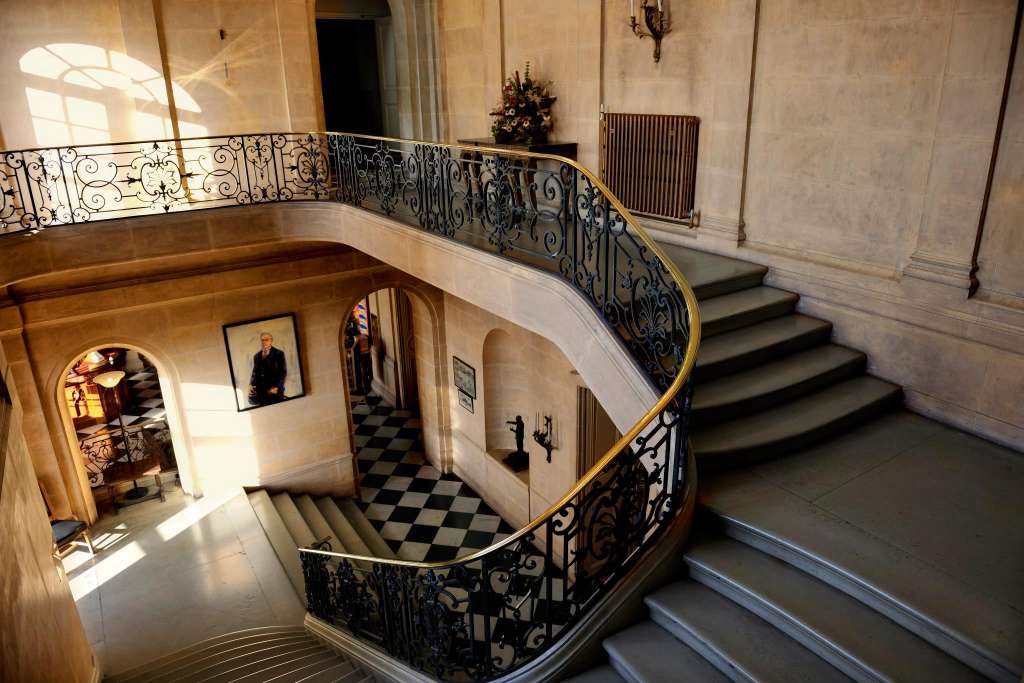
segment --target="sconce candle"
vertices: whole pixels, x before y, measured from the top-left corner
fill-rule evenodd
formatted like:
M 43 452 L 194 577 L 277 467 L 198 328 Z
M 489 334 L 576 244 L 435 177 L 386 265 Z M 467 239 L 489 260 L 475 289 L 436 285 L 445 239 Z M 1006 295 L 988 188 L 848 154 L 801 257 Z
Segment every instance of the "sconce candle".
M 655 62 L 660 62 L 661 44 L 663 36 L 670 32 L 670 26 L 663 8 L 663 0 L 658 0 L 656 8 L 648 4 L 651 0 L 641 0 L 640 9 L 648 32 L 644 32 L 636 18 L 633 0 L 630 1 L 630 25 L 635 35 L 642 39 L 650 36 L 655 43 L 653 57 Z

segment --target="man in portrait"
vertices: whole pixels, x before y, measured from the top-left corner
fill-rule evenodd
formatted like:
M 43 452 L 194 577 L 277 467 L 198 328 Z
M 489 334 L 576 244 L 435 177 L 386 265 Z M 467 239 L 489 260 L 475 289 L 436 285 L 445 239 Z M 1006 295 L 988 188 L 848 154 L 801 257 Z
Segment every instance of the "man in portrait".
M 273 336 L 267 332 L 260 332 L 261 349 L 253 356 L 253 366 L 249 388 L 249 402 L 253 405 L 260 406 L 272 404 L 282 401 L 285 397 L 285 380 L 287 373 L 285 355 L 283 351 L 273 346 Z

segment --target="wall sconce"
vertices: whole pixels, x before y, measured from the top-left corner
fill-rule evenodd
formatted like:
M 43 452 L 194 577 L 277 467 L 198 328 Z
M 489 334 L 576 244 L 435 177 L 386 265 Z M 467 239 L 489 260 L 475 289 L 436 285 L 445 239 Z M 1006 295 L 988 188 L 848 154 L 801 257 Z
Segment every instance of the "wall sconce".
M 657 0 L 657 7 L 649 5 L 650 0 L 641 0 L 640 8 L 643 14 L 644 22 L 648 30 L 648 34 L 643 31 L 636 17 L 635 0 L 630 0 L 630 25 L 635 35 L 642 39 L 650 36 L 654 41 L 654 47 L 653 58 L 656 63 L 660 61 L 661 43 L 663 36 L 670 32 L 670 26 L 663 8 L 663 0 Z
M 540 414 L 535 415 L 535 429 L 532 436 L 536 442 L 546 451 L 546 461 L 551 464 L 551 453 L 556 447 L 554 444 L 554 439 L 553 418 L 549 415 L 543 416 L 543 421 L 544 427 L 543 432 L 540 428 Z

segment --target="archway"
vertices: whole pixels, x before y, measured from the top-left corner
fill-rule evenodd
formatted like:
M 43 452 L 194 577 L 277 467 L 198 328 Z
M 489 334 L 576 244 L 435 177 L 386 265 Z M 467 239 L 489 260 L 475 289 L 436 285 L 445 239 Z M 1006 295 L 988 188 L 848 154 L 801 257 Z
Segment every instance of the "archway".
M 489 331 L 483 342 L 483 371 L 485 434 L 485 447 L 488 453 L 504 453 L 513 451 L 516 444 L 507 422 L 514 419 L 517 407 L 521 411 L 524 404 L 525 375 L 521 349 L 517 347 L 510 333 L 500 328 Z
M 113 341 L 108 344 L 92 344 L 75 354 L 65 366 L 56 383 L 55 396 L 80 485 L 88 502 L 93 523 L 104 511 L 142 500 L 162 498 L 168 486 L 177 481 L 187 494 L 200 495 L 193 483 L 190 454 L 178 411 L 173 370 L 156 355 L 134 344 Z

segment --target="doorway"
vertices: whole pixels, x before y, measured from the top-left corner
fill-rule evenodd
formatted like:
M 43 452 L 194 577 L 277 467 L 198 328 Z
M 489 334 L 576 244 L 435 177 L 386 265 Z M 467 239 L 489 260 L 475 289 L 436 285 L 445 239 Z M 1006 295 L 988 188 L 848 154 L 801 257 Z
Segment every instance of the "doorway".
M 75 440 L 75 451 L 81 459 L 98 514 L 108 511 L 116 513 L 120 508 L 147 500 L 165 500 L 165 488 L 178 481 L 178 468 L 159 373 L 152 360 L 135 349 L 112 346 L 95 349 L 76 359 L 67 370 L 61 388 L 62 409 L 70 418 Z
M 374 135 L 385 134 L 380 71 L 377 22 L 371 19 L 316 18 L 316 25 L 322 92 L 326 126 L 329 131 Z

